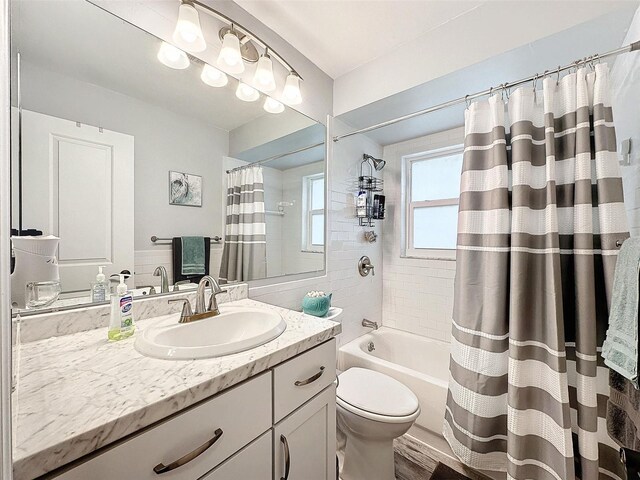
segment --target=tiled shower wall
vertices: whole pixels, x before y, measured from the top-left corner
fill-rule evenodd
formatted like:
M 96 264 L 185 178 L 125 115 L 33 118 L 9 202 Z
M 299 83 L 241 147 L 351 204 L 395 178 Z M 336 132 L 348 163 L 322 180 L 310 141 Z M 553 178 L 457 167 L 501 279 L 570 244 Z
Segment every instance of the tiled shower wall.
M 455 261 L 438 259 L 408 258 L 401 257 L 404 238 L 402 212 L 402 156 L 463 143 L 464 131 L 462 127 L 383 147 L 383 157 L 387 162 L 384 171 L 385 190 L 387 205 L 387 217 L 384 222 L 383 233 L 383 325 L 448 342 L 451 334 L 451 316 L 453 304 L 453 282 L 455 271 Z

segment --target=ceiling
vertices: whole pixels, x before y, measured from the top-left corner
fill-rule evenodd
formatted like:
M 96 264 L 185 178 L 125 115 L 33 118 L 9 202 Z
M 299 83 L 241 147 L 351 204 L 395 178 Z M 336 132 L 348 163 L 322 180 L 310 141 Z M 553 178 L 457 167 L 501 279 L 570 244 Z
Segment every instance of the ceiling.
M 469 13 L 482 5 L 485 1 L 459 1 L 443 0 L 435 1 L 413 0 L 271 0 L 234 0 L 244 9 L 275 31 L 331 77 L 336 78 L 378 57 L 394 50 L 399 46 L 442 26 L 456 17 Z
M 617 48 L 622 45 L 637 6 L 637 2 L 630 2 L 626 7 L 555 34 L 495 56 L 483 61 L 348 112 L 337 117 L 355 129 L 366 127 L 395 118 L 507 82 L 531 76 L 537 72 L 541 73 L 558 65 L 566 65 L 579 58 Z M 464 125 L 464 103 L 405 121 L 367 133 L 370 138 L 380 145 L 387 145 Z M 631 53 L 635 55 L 640 57 L 640 53 Z M 529 84 L 524 88 L 532 88 Z

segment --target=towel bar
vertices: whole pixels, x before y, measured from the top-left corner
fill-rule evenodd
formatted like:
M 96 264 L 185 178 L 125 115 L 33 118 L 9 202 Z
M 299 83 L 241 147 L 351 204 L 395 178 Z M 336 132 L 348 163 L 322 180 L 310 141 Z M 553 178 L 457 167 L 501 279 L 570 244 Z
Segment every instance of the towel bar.
M 150 237 L 151 242 L 155 243 L 159 241 L 172 241 L 172 238 L 164 238 L 158 237 L 154 235 Z M 218 243 L 222 241 L 222 237 L 218 236 L 214 236 L 216 237 L 211 237 L 211 240 Z

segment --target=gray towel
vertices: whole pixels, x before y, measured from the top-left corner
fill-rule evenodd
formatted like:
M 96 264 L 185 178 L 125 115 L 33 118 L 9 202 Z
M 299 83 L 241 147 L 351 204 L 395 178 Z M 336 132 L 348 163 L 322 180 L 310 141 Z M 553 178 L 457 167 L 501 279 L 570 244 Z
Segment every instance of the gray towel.
M 608 330 L 602 349 L 602 355 L 607 366 L 629 380 L 638 389 L 638 312 L 639 290 L 640 256 L 640 238 L 628 238 L 623 244 L 618 255 L 615 271 Z
M 182 248 L 182 262 L 181 271 L 182 275 L 205 275 L 205 242 L 204 237 L 198 236 L 181 236 Z

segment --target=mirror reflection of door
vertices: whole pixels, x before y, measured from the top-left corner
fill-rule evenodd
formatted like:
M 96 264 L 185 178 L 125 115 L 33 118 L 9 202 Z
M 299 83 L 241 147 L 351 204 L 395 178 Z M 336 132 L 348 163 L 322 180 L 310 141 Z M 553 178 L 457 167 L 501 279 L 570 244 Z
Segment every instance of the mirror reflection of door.
M 134 140 L 132 136 L 25 110 L 22 112 L 23 224 L 26 228 L 33 228 L 60 237 L 58 257 L 62 292 L 88 290 L 90 281 L 94 279 L 100 265 L 106 266 L 105 273 L 112 274 L 125 269 L 133 271 L 134 261 Z

